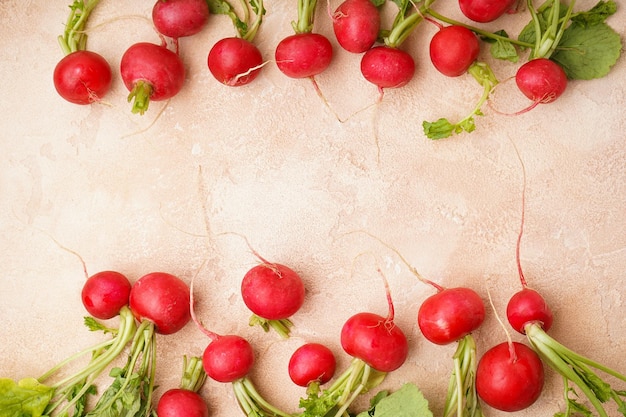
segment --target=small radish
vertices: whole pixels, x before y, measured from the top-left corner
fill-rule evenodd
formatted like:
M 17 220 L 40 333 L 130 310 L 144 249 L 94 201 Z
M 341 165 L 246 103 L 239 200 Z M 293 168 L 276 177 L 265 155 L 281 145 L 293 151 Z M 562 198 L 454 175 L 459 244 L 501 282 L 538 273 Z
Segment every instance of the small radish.
M 415 63 L 413 58 L 408 52 L 392 47 L 381 45 L 369 49 L 362 57 L 360 65 L 361 72 L 364 78 L 371 83 L 377 86 L 382 98 L 382 90 L 389 88 L 398 88 L 407 84 L 413 77 L 415 73 Z
M 145 42 L 138 42 L 129 47 L 122 56 L 120 64 L 120 75 L 125 85 L 130 92 L 128 98 L 129 102 L 133 101 L 132 112 L 142 114 L 146 112 L 151 101 L 166 100 L 175 96 L 182 89 L 185 79 L 185 67 L 178 54 L 169 50 L 166 46 Z
M 154 5 L 152 11 L 152 19 L 156 29 L 161 34 L 176 40 L 182 37 L 186 37 L 194 35 L 200 32 L 207 23 L 210 13 L 208 4 L 206 0 L 157 0 Z
M 517 0 L 459 0 L 458 2 L 461 12 L 468 18 L 476 22 L 485 23 L 493 21 L 500 17 L 513 8 Z
M 553 315 L 548 305 L 541 295 L 535 290 L 526 287 L 514 294 L 510 299 L 507 305 L 506 314 L 509 322 L 513 328 L 521 334 L 525 334 L 525 328 L 528 323 L 537 323 L 543 330 L 547 331 L 551 328 L 553 320 Z
M 276 64 L 280 71 L 290 78 L 310 78 L 321 73 L 328 68 L 332 60 L 333 52 L 332 44 L 326 37 L 318 33 L 298 33 L 289 36 L 280 41 L 277 46 L 275 52 L 275 58 Z
M 193 357 L 189 360 L 184 356 L 183 374 L 179 388 L 170 389 L 164 392 L 159 399 L 156 410 L 158 417 L 209 417 L 208 405 L 198 392 L 203 385 L 207 376 L 203 368 L 202 361 L 199 357 Z
M 306 343 L 295 350 L 291 356 L 288 365 L 288 373 L 292 381 L 297 385 L 303 387 L 308 387 L 312 384 L 323 385 L 333 378 L 336 368 L 336 359 L 334 353 L 325 345 L 318 343 Z
M 437 70 L 443 74 L 450 77 L 456 77 L 466 73 L 469 68 L 476 60 L 480 51 L 480 45 L 477 36 L 470 30 L 462 26 L 456 25 L 450 25 L 442 28 L 432 37 L 429 47 L 430 57 L 431 61 Z
M 57 38 L 65 56 L 56 64 L 53 74 L 53 83 L 58 94 L 63 98 L 71 103 L 83 105 L 98 102 L 109 92 L 112 82 L 112 75 L 110 66 L 104 57 L 97 53 L 86 49 L 87 36 L 84 30 L 90 14 L 100 0 L 94 0 L 87 2 L 76 0 L 70 8 L 71 10 L 64 33 Z
M 546 58 L 535 58 L 525 63 L 517 70 L 515 78 L 517 86 L 524 95 L 533 101 L 533 106 L 542 103 L 551 103 L 561 96 L 567 86 L 567 77 L 565 71 L 555 62 Z
M 490 406 L 499 410 L 510 412 L 519 411 L 529 407 L 534 404 L 541 394 L 544 383 L 544 372 L 542 363 L 538 355 L 530 348 L 523 344 L 516 342 L 503 342 L 493 347 L 483 354 L 478 364 L 476 375 L 476 390 L 481 399 Z
M 226 0 L 209 1 L 212 13 L 217 14 L 224 14 L 230 17 L 236 32 L 236 36 L 224 38 L 215 43 L 209 52 L 207 62 L 209 70 L 216 80 L 225 85 L 234 87 L 248 84 L 257 78 L 264 64 L 262 55 L 257 46 L 253 43 L 258 30 L 262 23 L 265 12 L 263 0 L 243 0 L 240 4 L 244 7 L 242 17 L 239 16 L 237 10 Z
M 381 25 L 381 18 L 379 8 L 370 0 L 344 0 L 336 9 L 332 15 L 333 29 L 337 40 L 340 46 L 347 51 L 355 53 L 361 53 L 366 51 L 372 47 L 378 38 Z
M 81 299 L 86 310 L 94 317 L 98 319 L 106 320 L 118 315 L 122 307 L 128 305 L 131 285 L 127 277 L 118 272 L 112 271 L 101 271 L 89 277 L 83 286 L 81 293 Z

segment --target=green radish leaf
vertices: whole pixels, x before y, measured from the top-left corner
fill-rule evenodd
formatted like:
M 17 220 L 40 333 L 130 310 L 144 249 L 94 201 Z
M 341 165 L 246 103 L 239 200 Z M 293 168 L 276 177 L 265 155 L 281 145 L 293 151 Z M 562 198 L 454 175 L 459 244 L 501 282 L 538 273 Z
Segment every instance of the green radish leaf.
M 573 14 L 571 18 L 572 22 L 573 22 L 586 27 L 601 23 L 602 23 L 610 16 L 616 13 L 617 9 L 617 4 L 613 1 L 604 1 L 600 0 L 594 7 L 587 11 Z
M 34 378 L 26 378 L 19 381 L 17 383 L 10 379 L 4 378 L 0 378 L 0 417 L 40 417 L 48 405 L 54 393 L 54 389 L 40 383 Z
M 372 409 L 359 413 L 356 417 L 434 417 L 429 408 L 428 402 L 416 385 L 409 383 L 405 383 L 401 388 L 394 392 L 381 398 L 379 398 Z

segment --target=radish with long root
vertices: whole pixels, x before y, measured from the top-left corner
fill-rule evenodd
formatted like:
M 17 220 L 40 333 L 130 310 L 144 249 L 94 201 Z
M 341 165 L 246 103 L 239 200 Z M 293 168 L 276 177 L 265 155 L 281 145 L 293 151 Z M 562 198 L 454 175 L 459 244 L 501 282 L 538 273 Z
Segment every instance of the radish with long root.
M 381 383 L 387 374 L 401 367 L 405 362 L 408 355 L 409 348 L 405 333 L 394 322 L 394 308 L 388 284 L 382 272 L 378 270 L 384 281 L 388 306 L 388 312 L 386 317 L 370 312 L 360 312 L 347 319 L 342 328 L 340 339 L 343 350 L 353 358 L 348 368 L 339 375 L 329 387 L 321 391 L 310 390 L 307 397 L 300 400 L 300 407 L 305 410 L 297 416 L 303 417 L 318 416 L 333 416 L 338 417 L 345 416 L 349 407 L 359 395 L 364 394 Z
M 180 384 L 177 388 L 173 388 L 169 389 L 162 394 L 157 405 L 156 412 L 159 417 L 209 417 L 209 412 L 207 404 L 203 397 L 198 393 L 206 381 L 207 376 L 200 357 L 195 357 L 187 358 L 186 355 L 183 359 L 183 372 Z
M 588 406 L 580 400 L 582 396 L 586 397 L 594 410 L 602 417 L 610 416 L 602 404 L 608 401 L 613 401 L 617 406 L 618 411 L 626 416 L 626 389 L 615 390 L 608 381 L 602 378 L 598 371 L 626 383 L 626 375 L 576 352 L 566 347 L 547 334 L 553 322 L 553 315 L 543 296 L 537 291 L 529 287 L 521 266 L 520 251 L 525 219 L 525 202 L 526 176 L 523 162 L 520 158 L 524 175 L 522 194 L 522 208 L 521 223 L 516 246 L 516 260 L 519 278 L 522 289 L 514 294 L 510 299 L 507 306 L 507 318 L 511 326 L 519 333 L 525 334 L 531 346 L 540 356 L 542 360 L 563 377 L 566 409 L 560 415 L 567 417 L 578 412 L 588 415 L 593 415 Z
M 423 336 L 432 343 L 439 345 L 448 345 L 457 342 L 457 348 L 453 356 L 453 370 L 450 378 L 443 417 L 455 416 L 460 417 L 482 417 L 482 413 L 475 389 L 475 377 L 477 364 L 476 351 L 476 344 L 472 333 L 482 325 L 485 317 L 485 308 L 482 298 L 473 289 L 465 287 L 446 288 L 426 278 L 418 272 L 398 250 L 381 239 L 367 232 L 363 232 L 396 254 L 402 262 L 418 280 L 434 288 L 436 293 L 426 298 L 422 303 L 418 311 L 417 323 Z
M 257 78 L 264 64 L 262 55 L 257 46 L 253 43 L 266 11 L 263 4 L 263 0 L 242 1 L 241 17 L 234 8 L 227 0 L 209 0 L 208 3 L 213 14 L 224 14 L 230 17 L 238 36 L 224 38 L 215 43 L 208 55 L 207 64 L 212 75 L 220 82 L 228 86 L 243 86 Z
M 71 103 L 83 105 L 101 101 L 111 88 L 112 76 L 110 65 L 103 56 L 86 48 L 87 36 L 85 29 L 86 24 L 91 13 L 100 1 L 94 0 L 85 1 L 75 0 L 70 7 L 70 12 L 64 33 L 57 39 L 65 55 L 54 68 L 53 77 L 54 86 L 60 96 Z

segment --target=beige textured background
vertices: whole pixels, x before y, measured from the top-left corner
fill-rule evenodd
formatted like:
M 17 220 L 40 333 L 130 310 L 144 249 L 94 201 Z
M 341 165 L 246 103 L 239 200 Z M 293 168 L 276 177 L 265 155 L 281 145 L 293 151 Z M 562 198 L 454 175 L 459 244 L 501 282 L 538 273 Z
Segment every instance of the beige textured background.
M 105 105 L 77 106 L 63 102 L 52 88 L 52 68 L 62 56 L 56 42 L 67 16 L 67 1 L 0 1 L 0 77 L 2 88 L 0 96 L 0 263 L 2 270 L 0 345 L 0 375 L 15 378 L 38 375 L 61 359 L 99 338 L 82 328 L 83 311 L 79 296 L 84 276 L 78 253 L 91 274 L 104 269 L 119 270 L 134 280 L 156 269 L 172 273 L 188 281 L 197 273 L 198 316 L 218 333 L 236 333 L 249 338 L 257 350 L 257 365 L 252 377 L 260 391 L 274 403 L 294 413 L 303 390 L 290 383 L 285 366 L 290 353 L 305 340 L 326 342 L 335 350 L 342 369 L 348 361 L 338 342 L 342 323 L 357 311 L 387 312 L 383 287 L 375 268 L 378 263 L 387 274 L 396 306 L 397 322 L 410 338 L 411 357 L 400 370 L 388 376 L 382 387 L 394 389 L 407 380 L 415 382 L 427 396 L 436 415 L 441 414 L 454 346 L 433 346 L 421 337 L 415 319 L 419 305 L 433 290 L 418 282 L 389 250 L 363 235 L 344 233 L 364 229 L 395 245 L 421 273 L 445 286 L 470 285 L 487 299 L 487 285 L 500 315 L 518 285 L 514 254 L 520 218 L 521 171 L 511 140 L 518 146 L 528 172 L 526 233 L 522 243 L 522 263 L 530 284 L 546 296 L 556 315 L 551 334 L 572 348 L 626 373 L 626 327 L 623 280 L 626 263 L 626 169 L 625 124 L 626 61 L 622 58 L 606 79 L 573 83 L 558 101 L 518 117 L 500 116 L 486 106 L 474 133 L 434 142 L 422 137 L 421 122 L 445 116 L 455 120 L 466 114 L 482 91 L 468 75 L 451 81 L 435 72 L 428 60 L 427 43 L 436 28 L 426 23 L 418 28 L 404 46 L 417 58 L 417 77 L 405 88 L 388 91 L 381 105 L 349 116 L 376 99 L 378 93 L 359 75 L 359 57 L 336 48 L 334 63 L 317 79 L 331 106 L 346 120 L 343 124 L 323 105 L 307 81 L 286 79 L 270 61 L 254 84 L 236 90 L 217 84 L 206 68 L 206 54 L 217 39 L 235 34 L 228 18 L 214 15 L 203 33 L 181 41 L 181 53 L 189 72 L 184 90 L 168 104 L 151 127 L 163 103 L 155 103 L 145 116 L 132 115 L 117 71 L 122 52 L 135 41 L 159 41 L 148 20 L 153 2 L 102 1 L 92 16 L 89 47 L 108 59 L 114 70 L 114 83 Z M 294 317 L 295 331 L 287 342 L 247 326 L 248 313 L 239 296 L 240 278 L 256 261 L 241 239 L 223 232 L 241 233 L 267 259 L 289 265 L 302 275 L 308 291 L 304 308 Z M 178 335 L 159 338 L 159 383 L 163 390 L 178 384 L 182 354 L 200 355 L 208 341 L 190 324 Z M 292 33 L 290 23 L 295 17 L 295 1 L 267 1 L 267 18 L 256 40 L 269 61 L 280 38 Z M 548 370 L 545 393 L 533 407 L 516 416 L 550 416 L 562 407 L 561 379 Z M 202 392 L 214 416 L 235 416 L 238 411 L 230 386 L 208 381 Z M 476 337 L 481 352 L 506 337 L 490 308 L 486 320 Z M 315 29 L 334 40 L 322 1 Z M 517 16 L 507 16 L 489 29 L 504 27 L 517 34 L 522 23 Z M 515 65 L 495 61 L 493 68 L 501 81 L 514 74 Z M 626 13 L 622 7 L 608 22 L 624 37 Z M 444 14 L 460 18 L 455 1 L 441 0 L 435 7 Z M 505 107 L 508 93 L 517 106 L 510 81 L 496 95 L 496 102 Z M 596 1 L 580 1 L 576 8 L 590 8 Z M 487 417 L 506 415 L 485 407 Z

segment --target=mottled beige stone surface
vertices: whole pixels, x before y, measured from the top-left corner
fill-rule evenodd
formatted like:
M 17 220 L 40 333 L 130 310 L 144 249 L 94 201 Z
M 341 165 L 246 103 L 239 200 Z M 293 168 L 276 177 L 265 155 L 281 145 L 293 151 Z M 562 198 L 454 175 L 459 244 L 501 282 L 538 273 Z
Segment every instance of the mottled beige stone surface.
M 606 79 L 573 82 L 558 101 L 513 118 L 486 107 L 474 133 L 434 142 L 422 136 L 421 121 L 462 117 L 479 97 L 482 89 L 468 76 L 448 80 L 434 71 L 428 60 L 427 44 L 436 27 L 421 25 L 404 45 L 417 60 L 417 75 L 404 89 L 388 90 L 381 104 L 372 108 L 378 92 L 359 75 L 359 57 L 338 49 L 322 1 L 315 29 L 333 39 L 336 53 L 331 67 L 316 80 L 341 121 L 323 104 L 308 81 L 285 78 L 271 61 L 276 43 L 290 33 L 296 1 L 267 1 L 267 18 L 256 40 L 268 63 L 255 83 L 235 90 L 216 83 L 206 68 L 207 51 L 218 38 L 235 34 L 228 18 L 214 15 L 204 31 L 179 45 L 188 73 L 184 90 L 167 104 L 154 102 L 144 117 L 132 114 L 117 70 L 122 52 L 135 41 L 159 41 L 148 20 L 152 2 L 103 0 L 92 16 L 89 47 L 108 59 L 114 70 L 113 87 L 104 104 L 79 107 L 62 101 L 53 89 L 52 70 L 62 55 L 56 41 L 67 16 L 67 1 L 0 1 L 0 131 L 0 258 L 2 286 L 0 293 L 0 377 L 37 376 L 65 357 L 100 338 L 82 327 L 83 310 L 79 295 L 85 276 L 79 255 L 90 274 L 105 269 L 119 270 L 133 280 L 151 271 L 172 272 L 188 282 L 196 275 L 197 316 L 217 333 L 239 333 L 254 344 L 258 361 L 252 376 L 260 391 L 273 403 L 293 413 L 304 390 L 291 384 L 286 371 L 288 355 L 305 340 L 325 342 L 336 352 L 341 369 L 349 362 L 338 343 L 341 326 L 350 315 L 362 311 L 386 313 L 384 287 L 375 267 L 381 267 L 389 281 L 396 308 L 396 321 L 408 335 L 411 351 L 405 366 L 387 377 L 381 388 L 393 389 L 410 380 L 422 389 L 436 415 L 441 415 L 454 346 L 433 346 L 422 338 L 415 319 L 420 304 L 434 290 L 418 282 L 393 252 L 357 230 L 367 231 L 392 244 L 420 273 L 444 286 L 472 286 L 486 299 L 489 288 L 498 314 L 503 315 L 507 299 L 518 289 L 515 244 L 520 223 L 522 171 L 512 144 L 516 143 L 527 170 L 526 228 L 520 255 L 529 284 L 543 293 L 556 313 L 552 335 L 572 348 L 625 373 L 626 316 L 623 285 L 626 266 L 626 159 L 625 132 L 626 60 L 620 60 Z M 241 238 L 225 232 L 241 233 L 264 258 L 289 265 L 300 273 L 308 289 L 304 307 L 294 318 L 293 338 L 285 341 L 247 325 L 248 314 L 238 290 L 242 275 L 257 261 Z M 176 335 L 159 337 L 158 393 L 179 381 L 182 355 L 200 355 L 208 340 L 191 325 Z M 548 370 L 544 394 L 532 408 L 516 414 L 522 417 L 554 415 L 563 406 L 561 378 Z M 231 417 L 240 414 L 230 386 L 208 381 L 202 391 L 214 416 Z M 506 338 L 490 307 L 485 324 L 475 335 L 481 352 Z M 495 104 L 509 109 L 524 105 L 508 80 L 495 94 Z M 488 27 L 517 33 L 522 25 L 518 16 L 508 16 Z M 483 52 L 501 81 L 514 74 L 514 64 L 493 61 Z M 608 22 L 624 37 L 626 12 L 622 7 Z M 438 11 L 461 19 L 455 1 L 439 0 Z M 576 8 L 590 8 L 596 1 L 580 0 Z M 487 417 L 508 415 L 485 407 Z

